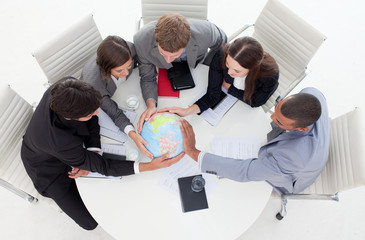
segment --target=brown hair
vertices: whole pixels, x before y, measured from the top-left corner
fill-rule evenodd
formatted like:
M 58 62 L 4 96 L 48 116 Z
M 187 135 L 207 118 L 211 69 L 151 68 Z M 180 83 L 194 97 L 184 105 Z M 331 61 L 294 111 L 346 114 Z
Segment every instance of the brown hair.
M 190 26 L 188 22 L 185 17 L 179 14 L 163 14 L 159 19 L 156 25 L 154 32 L 155 39 L 158 45 L 165 51 L 172 53 L 176 52 L 182 48 L 186 47 L 190 39 Z
M 118 36 L 109 36 L 103 40 L 99 46 L 97 50 L 97 55 L 96 62 L 100 69 L 102 73 L 102 78 L 104 79 L 110 76 L 112 68 L 118 67 L 126 63 L 131 57 L 131 52 L 125 40 Z
M 101 94 L 95 89 L 84 81 L 78 80 L 72 77 L 66 77 L 54 84 L 51 90 L 50 104 L 50 108 L 56 113 L 64 118 L 68 118 L 76 120 L 80 118 L 85 117 L 93 113 L 100 106 L 101 102 Z
M 286 101 L 281 105 L 281 112 L 285 117 L 290 119 L 295 120 L 295 126 L 293 127 L 299 128 L 303 128 L 309 126 L 314 123 L 320 118 L 321 114 L 321 105 L 318 99 L 314 96 L 310 94 L 306 93 L 299 93 L 288 97 Z
M 226 68 L 226 59 L 228 55 L 236 61 L 243 67 L 249 70 L 245 82 L 244 100 L 248 100 L 250 102 L 256 86 L 256 83 L 259 77 L 272 75 L 274 72 L 278 72 L 279 68 L 274 58 L 264 51 L 261 45 L 258 41 L 251 37 L 243 37 L 236 39 L 232 44 L 226 44 L 223 49 L 224 53 L 223 67 Z

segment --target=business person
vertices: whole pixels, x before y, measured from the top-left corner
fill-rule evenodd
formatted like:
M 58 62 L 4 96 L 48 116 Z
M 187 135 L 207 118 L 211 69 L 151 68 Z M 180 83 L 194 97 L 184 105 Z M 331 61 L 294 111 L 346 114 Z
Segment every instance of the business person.
M 177 14 L 165 14 L 160 17 L 158 21 L 154 21 L 146 25 L 138 32 L 134 35 L 134 43 L 136 48 L 139 65 L 139 72 L 141 80 L 140 84 L 143 96 L 147 106 L 146 110 L 141 116 L 138 123 L 138 131 L 141 131 L 144 121 L 148 120 L 152 114 L 156 113 L 157 101 L 157 90 L 156 75 L 157 77 L 156 67 L 161 68 L 168 69 L 172 67 L 171 61 L 187 61 L 189 66 L 195 68 L 198 63 L 205 61 L 208 63 L 210 60 L 206 53 L 209 47 L 213 55 L 227 40 L 225 33 L 218 27 L 206 20 L 201 20 L 187 19 L 181 15 Z
M 98 225 L 85 206 L 80 196 L 74 179 L 80 176 L 87 175 L 89 171 L 96 172 L 109 176 L 123 176 L 165 167 L 175 163 L 182 158 L 183 154 L 168 160 L 167 154 L 148 163 L 139 163 L 132 161 L 115 160 L 104 158 L 97 153 L 101 148 L 97 111 L 101 101 L 101 94 L 91 86 L 84 82 L 70 77 L 68 77 L 59 81 L 45 92 L 33 115 L 23 139 L 21 150 L 21 157 L 26 170 L 38 192 L 42 195 L 53 199 L 63 211 L 75 221 L 78 225 L 87 230 L 94 230 Z
M 245 159 L 237 159 L 227 158 L 200 151 L 195 148 L 195 139 L 194 132 L 190 124 L 184 120 L 182 122 L 182 128 L 184 148 L 185 152 L 196 161 L 198 161 L 203 172 L 214 174 L 237 181 L 260 181 L 265 180 L 274 187 L 279 194 L 288 193 L 299 193 L 312 184 L 319 175 L 327 162 L 329 149 L 329 138 L 330 130 L 328 112 L 325 98 L 320 91 L 314 88 L 305 88 L 300 93 L 287 97 L 276 105 L 275 113 L 271 115 L 273 130 L 268 135 L 268 143 L 261 147 L 257 158 Z
M 97 52 L 86 64 L 83 69 L 80 79 L 88 83 L 101 93 L 102 99 L 100 108 L 111 118 L 116 125 L 132 139 L 143 154 L 152 159 L 153 155 L 145 147 L 148 143 L 137 133 L 133 125 L 120 108 L 119 108 L 117 103 L 111 99 L 119 85 L 128 79 L 133 70 L 134 66 L 136 66 L 136 52 L 133 43 L 127 42 L 118 36 L 109 36 L 102 41 L 97 50 Z
M 200 113 L 215 105 L 219 102 L 223 90 L 243 101 L 252 107 L 258 107 L 266 103 L 266 102 L 278 87 L 279 69 L 277 64 L 274 58 L 264 51 L 260 43 L 252 37 L 243 37 L 237 39 L 231 44 L 227 44 L 215 54 L 210 65 L 208 79 L 208 86 L 207 93 L 188 108 L 170 107 L 159 110 L 159 112 L 167 111 L 178 114 L 181 116 L 186 116 L 191 114 Z

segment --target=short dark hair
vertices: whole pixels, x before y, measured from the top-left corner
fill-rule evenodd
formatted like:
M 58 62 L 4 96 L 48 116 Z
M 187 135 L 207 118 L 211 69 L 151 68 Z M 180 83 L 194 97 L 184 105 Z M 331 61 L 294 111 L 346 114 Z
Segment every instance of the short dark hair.
M 72 77 L 65 77 L 52 86 L 51 92 L 50 107 L 54 112 L 63 117 L 73 119 L 75 120 L 89 115 L 96 111 L 99 107 L 101 102 L 101 94 L 90 85 L 85 82 Z
M 182 48 L 185 48 L 189 42 L 191 33 L 189 24 L 185 17 L 179 14 L 169 13 L 171 14 L 165 14 L 160 17 L 155 27 L 154 33 L 155 39 L 158 45 L 165 51 L 172 53 L 176 52 Z
M 97 57 L 96 62 L 98 66 L 99 66 L 103 76 L 103 79 L 110 76 L 112 68 L 118 67 L 126 63 L 131 57 L 131 51 L 126 41 L 118 36 L 109 36 L 103 40 L 98 47 L 97 52 Z
M 309 126 L 317 121 L 321 115 L 321 105 L 318 99 L 314 96 L 310 94 L 304 93 L 299 93 L 288 97 L 286 101 L 282 104 L 281 108 L 281 112 L 285 117 L 290 119 L 295 120 L 295 127 L 299 128 L 303 128 Z

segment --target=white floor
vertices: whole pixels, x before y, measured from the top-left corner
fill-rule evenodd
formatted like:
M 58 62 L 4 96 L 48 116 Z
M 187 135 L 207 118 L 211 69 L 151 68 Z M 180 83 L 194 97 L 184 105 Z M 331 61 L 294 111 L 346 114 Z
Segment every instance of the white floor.
M 6 82 L 31 103 L 38 101 L 45 89 L 42 85 L 47 80 L 30 54 L 33 50 L 86 14 L 92 13 L 103 37 L 114 34 L 119 35 L 128 40 L 132 40 L 136 20 L 140 13 L 139 1 L 111 0 L 67 0 L 61 1 L 25 0 L 6 0 L 1 3 L 0 13 L 1 51 L 0 66 L 1 82 Z M 305 0 L 282 0 L 282 2 L 327 36 L 327 39 L 310 63 L 309 68 L 312 72 L 294 91 L 294 93 L 307 86 L 318 87 L 327 97 L 331 117 L 335 117 L 357 107 L 364 107 L 365 101 L 363 90 L 364 73 L 365 37 L 364 29 L 365 25 L 365 2 L 360 0 Z M 350 240 L 365 239 L 365 186 L 340 194 L 340 202 L 320 201 L 290 201 L 288 207 L 288 215 L 280 222 L 275 219 L 275 214 L 280 208 L 279 199 L 271 199 L 256 223 L 238 239 L 326 239 L 343 239 Z M 0 239 L 94 239 L 89 233 L 81 229 L 66 216 L 41 202 L 32 205 L 0 187 Z M 254 22 L 267 0 L 227 0 L 223 1 L 209 0 L 209 19 L 225 30 L 228 36 L 244 24 Z

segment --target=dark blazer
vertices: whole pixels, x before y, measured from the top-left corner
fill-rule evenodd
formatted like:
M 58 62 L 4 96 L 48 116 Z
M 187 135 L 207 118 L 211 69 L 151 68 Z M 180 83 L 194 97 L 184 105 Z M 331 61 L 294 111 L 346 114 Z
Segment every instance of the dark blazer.
M 124 128 L 128 125 L 133 125 L 120 108 L 119 108 L 117 103 L 111 99 L 115 92 L 117 87 L 113 81 L 110 76 L 105 79 L 103 79 L 101 71 L 99 67 L 96 62 L 97 55 L 95 54 L 85 65 L 82 71 L 80 79 L 88 83 L 101 93 L 102 97 L 101 109 L 105 112 L 122 131 L 124 131 Z M 128 79 L 132 72 L 135 65 L 136 67 L 136 52 L 133 43 L 127 42 L 128 45 L 131 51 L 132 63 L 132 67 L 129 71 Z
M 262 76 L 258 78 L 253 96 L 251 102 L 245 101 L 243 99 L 244 94 L 244 90 L 237 89 L 233 84 L 234 78 L 230 77 L 228 73 L 228 69 L 223 67 L 222 63 L 224 56 L 222 47 L 214 56 L 210 65 L 208 77 L 208 86 L 207 93 L 194 104 L 197 104 L 202 112 L 218 103 L 220 99 L 221 94 L 221 90 L 223 79 L 228 83 L 232 84 L 230 88 L 228 89 L 228 93 L 236 97 L 240 100 L 248 104 L 252 107 L 258 107 L 266 103 L 266 102 L 278 87 L 278 83 L 279 73 L 277 72 L 270 76 Z
M 83 122 L 72 120 L 67 120 L 53 112 L 50 108 L 50 87 L 43 96 L 31 120 L 23 139 L 21 151 L 21 156 L 26 170 L 33 182 L 35 187 L 42 195 L 47 196 L 51 195 L 57 197 L 62 197 L 64 193 L 68 190 L 72 179 L 68 178 L 68 173 L 71 169 L 71 166 L 86 170 L 101 173 L 105 175 L 118 176 L 134 174 L 134 162 L 105 159 L 96 153 L 85 149 L 89 147 L 100 147 L 100 140 L 98 120 L 97 116 L 92 117 L 89 121 Z

